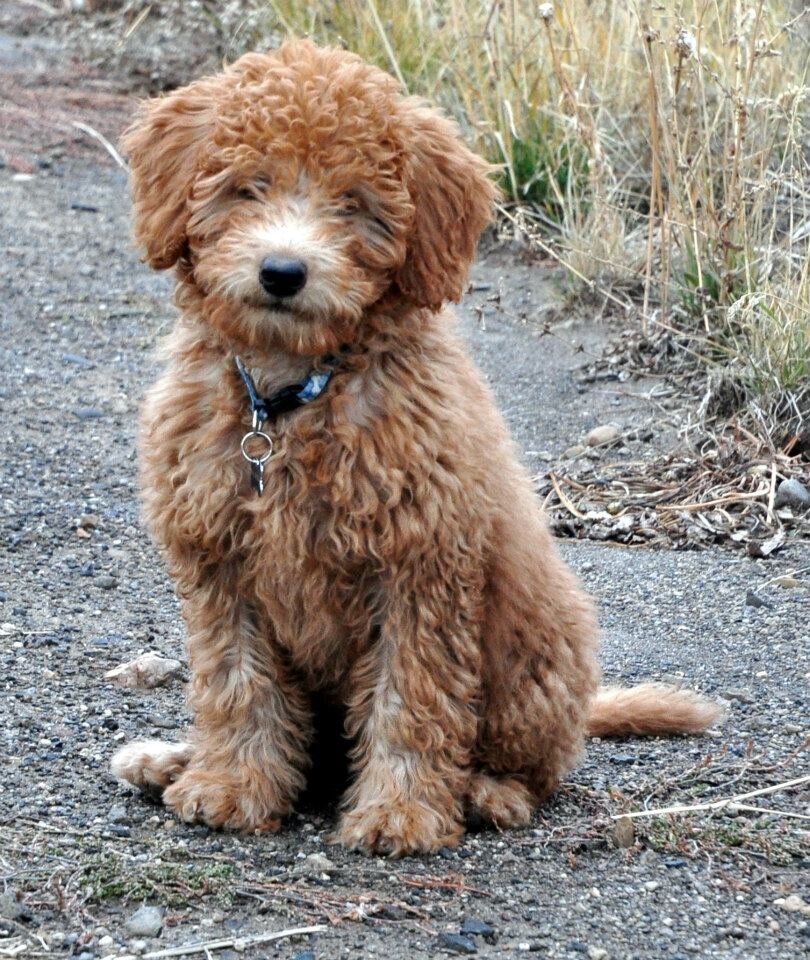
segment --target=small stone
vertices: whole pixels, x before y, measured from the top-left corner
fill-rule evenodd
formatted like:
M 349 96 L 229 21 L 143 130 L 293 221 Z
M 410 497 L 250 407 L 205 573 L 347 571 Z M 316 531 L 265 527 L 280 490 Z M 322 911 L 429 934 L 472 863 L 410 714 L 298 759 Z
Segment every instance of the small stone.
M 563 459 L 573 459 L 578 457 L 585 453 L 586 447 L 580 444 L 575 444 L 567 449 L 563 454 Z
M 623 817 L 615 821 L 610 831 L 610 838 L 614 846 L 619 849 L 627 849 L 633 846 L 635 839 L 634 825 L 631 818 L 627 817 Z
M 182 669 L 180 661 L 169 658 L 165 658 L 154 652 L 147 652 L 134 659 L 111 670 L 105 674 L 105 679 L 113 681 L 124 687 L 131 688 L 143 688 L 150 689 L 167 684 L 179 675 Z
M 587 954 L 590 960 L 605 960 L 608 956 L 608 951 L 603 948 L 591 945 L 588 948 Z
M 778 507 L 786 506 L 803 510 L 810 508 L 810 491 L 801 482 L 794 478 L 789 478 L 782 481 L 777 488 L 775 499 L 775 506 Z
M 745 688 L 729 688 L 724 693 L 725 697 L 730 700 L 735 700 L 747 704 L 753 704 L 755 699 L 751 691 Z
M 775 905 L 786 911 L 799 913 L 805 916 L 810 916 L 810 904 L 806 903 L 798 894 L 792 894 L 785 898 L 779 898 L 774 901 Z
M 101 947 L 109 947 L 114 943 L 114 939 L 111 935 L 107 934 L 99 939 L 98 944 Z
M 115 589 L 118 585 L 118 581 L 114 576 L 107 575 L 96 578 L 96 582 L 99 587 L 105 590 L 110 590 Z
M 104 412 L 97 408 L 89 407 L 84 408 L 80 408 L 75 411 L 77 417 L 81 420 L 85 420 L 99 419 L 104 417 Z
M 649 892 L 653 892 L 660 888 L 660 884 L 658 881 L 646 881 L 644 884 L 645 889 Z
M 676 857 L 664 857 L 662 861 L 664 866 L 671 869 L 683 868 L 687 865 L 687 861 L 685 859 Z
M 29 923 L 35 918 L 32 912 L 22 901 L 18 900 L 12 889 L 0 895 L 0 918 L 15 921 Z
M 62 358 L 63 362 L 84 367 L 91 367 L 94 365 L 92 361 L 80 355 L 69 353 L 62 353 Z
M 322 853 L 318 852 L 307 855 L 301 865 L 308 873 L 317 874 L 328 873 L 336 868 L 336 864 Z
M 99 524 L 99 516 L 91 514 L 81 515 L 78 522 L 78 526 L 85 529 L 95 529 Z
M 477 948 L 472 940 L 467 937 L 460 934 L 448 933 L 443 933 L 439 935 L 438 942 L 440 948 L 451 953 L 471 955 L 477 953 Z
M 145 953 L 147 949 L 147 942 L 142 939 L 135 939 L 129 942 L 129 948 L 130 952 L 137 955 Z
M 163 911 L 160 907 L 144 905 L 133 913 L 126 921 L 125 926 L 128 933 L 137 937 L 156 937 L 160 934 L 163 924 Z
M 293 960 L 316 960 L 315 953 L 311 950 L 304 950 L 294 955 Z
M 762 598 L 752 590 L 749 589 L 746 593 L 745 604 L 755 608 L 771 608 L 773 604 Z
M 595 447 L 616 441 L 621 436 L 621 432 L 620 428 L 612 424 L 606 424 L 592 429 L 585 437 L 585 444 L 589 447 Z
M 476 918 L 468 917 L 464 921 L 460 929 L 460 934 L 468 936 L 480 936 L 490 941 L 494 941 L 497 935 L 495 928 L 483 921 Z
M 401 907 L 395 904 L 384 904 L 380 912 L 380 916 L 392 921 L 400 921 L 408 919 L 408 911 Z

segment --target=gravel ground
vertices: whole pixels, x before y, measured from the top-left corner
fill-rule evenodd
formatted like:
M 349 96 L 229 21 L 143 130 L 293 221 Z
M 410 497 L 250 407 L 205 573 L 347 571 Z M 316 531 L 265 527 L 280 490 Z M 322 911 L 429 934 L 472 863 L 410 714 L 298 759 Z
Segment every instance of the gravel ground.
M 380 956 L 416 958 L 448 955 L 649 958 L 788 958 L 806 956 L 810 933 L 806 820 L 752 811 L 639 820 L 630 835 L 609 818 L 622 811 L 729 796 L 806 776 L 810 547 L 794 541 L 769 562 L 724 552 L 676 553 L 570 543 L 562 549 L 601 604 L 606 674 L 610 680 L 680 679 L 730 703 L 727 720 L 705 738 L 591 743 L 585 761 L 526 831 L 470 833 L 459 848 L 432 859 L 370 860 L 326 845 L 334 810 L 314 800 L 276 836 L 235 836 L 187 826 L 112 780 L 106 769 L 114 747 L 133 736 L 179 737 L 187 720 L 181 683 L 155 691 L 125 690 L 104 681 L 104 672 L 146 649 L 183 659 L 180 619 L 171 586 L 138 523 L 133 438 L 139 399 L 157 369 L 152 347 L 171 322 L 169 278 L 150 275 L 129 246 L 126 178 L 100 156 L 74 160 L 42 153 L 32 175 L 0 168 L 0 212 L 5 269 L 0 277 L 2 460 L 2 547 L 0 551 L 0 650 L 3 777 L 0 786 L 0 955 L 104 957 L 323 923 L 324 932 L 248 948 L 250 957 Z M 556 322 L 546 307 L 560 298 L 552 273 L 502 250 L 478 264 L 462 312 L 463 334 L 493 386 L 528 462 L 539 470 L 596 424 L 651 425 L 660 444 L 669 430 L 649 402 L 649 384 L 628 383 L 618 392 L 579 387 L 571 373 L 603 344 L 608 333 L 594 324 Z M 752 800 L 754 806 L 808 815 L 807 794 L 795 789 Z M 158 937 L 132 932 L 126 921 L 144 902 L 160 909 Z M 792 570 L 804 585 L 788 590 L 768 582 Z M 459 935 L 477 920 L 490 932 Z M 233 948 L 211 954 L 234 960 Z

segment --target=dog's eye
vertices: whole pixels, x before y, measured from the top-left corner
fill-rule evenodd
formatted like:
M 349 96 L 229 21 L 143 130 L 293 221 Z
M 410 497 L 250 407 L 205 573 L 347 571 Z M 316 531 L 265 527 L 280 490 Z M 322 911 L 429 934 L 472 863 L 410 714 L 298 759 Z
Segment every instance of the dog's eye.
M 263 195 L 269 185 L 269 181 L 265 179 L 258 179 L 247 184 L 243 184 L 236 189 L 235 193 L 238 198 L 246 200 L 259 200 L 263 199 Z
M 340 215 L 345 216 L 351 216 L 361 212 L 363 206 L 357 196 L 348 192 L 341 197 L 339 211 Z

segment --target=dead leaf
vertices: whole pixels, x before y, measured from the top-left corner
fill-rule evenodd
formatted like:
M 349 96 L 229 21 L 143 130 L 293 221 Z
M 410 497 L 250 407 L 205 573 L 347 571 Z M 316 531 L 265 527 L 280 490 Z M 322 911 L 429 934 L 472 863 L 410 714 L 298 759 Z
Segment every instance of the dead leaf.
M 801 581 L 790 575 L 783 575 L 771 581 L 771 584 L 784 588 L 796 588 L 802 585 Z
M 773 555 L 784 546 L 786 535 L 784 529 L 780 529 L 771 537 L 763 541 L 752 541 L 748 543 L 747 551 L 750 556 L 758 558 L 766 558 Z

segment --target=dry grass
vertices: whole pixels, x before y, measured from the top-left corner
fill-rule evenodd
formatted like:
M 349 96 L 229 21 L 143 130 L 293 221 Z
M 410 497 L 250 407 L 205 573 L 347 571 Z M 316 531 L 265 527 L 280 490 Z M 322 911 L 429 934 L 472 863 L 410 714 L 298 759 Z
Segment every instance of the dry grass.
M 241 43 L 273 42 L 282 34 L 309 34 L 322 41 L 344 44 L 395 74 L 405 89 L 440 102 L 459 121 L 468 138 L 499 167 L 512 220 L 566 265 L 575 291 L 585 286 L 623 303 L 637 304 L 644 329 L 673 324 L 705 342 L 700 352 L 716 365 L 729 367 L 757 431 L 782 423 L 781 443 L 797 431 L 810 405 L 801 391 L 810 374 L 810 162 L 808 156 L 810 18 L 796 0 L 687 0 L 661 5 L 590 0 L 543 5 L 521 0 L 257 0 L 251 30 L 242 31 Z

